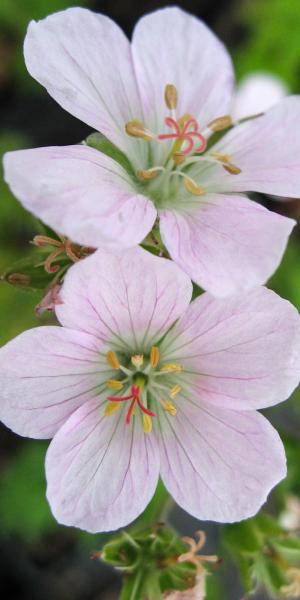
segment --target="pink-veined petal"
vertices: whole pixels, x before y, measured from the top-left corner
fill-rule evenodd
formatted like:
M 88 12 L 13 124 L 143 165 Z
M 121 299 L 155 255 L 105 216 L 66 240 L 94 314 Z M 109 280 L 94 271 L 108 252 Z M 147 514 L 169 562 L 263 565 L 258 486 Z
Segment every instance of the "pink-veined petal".
M 283 445 L 276 431 L 264 417 L 256 412 L 239 412 L 212 407 L 203 402 L 200 406 L 184 398 L 175 418 L 166 413 L 160 418 L 161 432 L 160 452 L 161 458 L 161 475 L 164 483 L 176 502 L 185 510 L 200 520 L 211 520 L 221 522 L 233 522 L 252 517 L 265 502 L 270 491 L 286 474 L 286 463 Z
M 122 150 L 131 154 L 141 165 L 148 149 L 144 143 L 129 137 L 125 134 L 125 124 L 129 121 L 142 118 L 141 106 L 131 54 L 130 43 L 118 25 L 106 16 L 94 13 L 86 9 L 77 7 L 53 14 L 38 22 L 32 21 L 29 25 L 24 45 L 24 52 L 27 69 L 34 78 L 46 88 L 48 92 L 63 108 L 95 129 L 102 132 L 107 138 Z
M 0 349 L 0 369 L 1 389 L 0 418 L 7 426 L 20 435 L 38 438 L 48 438 L 53 436 L 59 428 L 79 406 L 91 398 L 103 388 L 103 382 L 111 376 L 112 371 L 108 367 L 105 358 L 101 353 L 103 343 L 89 334 L 55 326 L 44 326 L 25 331 Z
M 284 99 L 262 116 L 244 123 L 233 129 L 217 144 L 210 151 L 229 155 L 232 163 L 241 169 L 241 173 L 237 175 L 231 175 L 219 166 L 210 165 L 202 176 L 202 183 L 205 188 L 208 184 L 213 191 L 232 192 L 255 191 L 273 195 L 298 198 L 300 194 L 300 163 L 299 159 L 300 143 L 297 126 L 300 116 L 300 96 L 291 96 Z M 197 172 L 201 178 L 201 167 Z M 194 170 L 192 176 L 196 176 Z
M 140 243 L 151 229 L 156 217 L 156 210 L 153 203 L 134 189 L 126 172 L 118 163 L 95 149 L 82 145 L 76 145 L 65 147 L 54 147 L 23 150 L 7 153 L 4 158 L 5 179 L 16 196 L 25 207 L 54 229 L 69 236 L 72 240 L 80 244 L 97 247 L 104 245 L 120 247 L 130 247 Z
M 162 238 L 173 260 L 190 275 L 193 280 L 204 289 L 216 296 L 226 296 L 248 290 L 266 282 L 279 265 L 287 243 L 289 235 L 295 224 L 295 221 L 272 212 L 243 196 L 235 195 L 207 194 L 200 200 L 188 202 L 177 210 L 163 210 L 160 214 L 160 225 Z
M 167 84 L 174 84 L 178 91 L 178 103 L 177 112 L 178 116 L 188 113 L 198 119 L 202 129 L 214 118 L 228 113 L 230 109 L 234 78 L 230 57 L 223 45 L 206 25 L 198 19 L 177 7 L 171 7 L 158 10 L 140 19 L 135 28 L 132 41 L 132 52 L 143 105 L 146 125 L 152 130 L 158 133 L 164 133 L 164 117 L 168 114 L 164 99 L 164 91 Z
M 61 523 L 78 527 L 93 532 L 108 531 L 117 529 L 126 525 L 135 519 L 144 509 L 153 496 L 158 481 L 159 469 L 159 454 L 155 434 L 145 435 L 136 416 L 130 426 L 126 425 L 122 409 L 109 417 L 103 416 L 106 399 L 102 397 L 90 401 L 76 411 L 55 436 L 49 447 L 46 458 L 47 496 L 55 518 Z
M 163 342 L 161 349 L 168 362 L 179 362 L 186 372 L 181 376 L 187 388 L 191 390 L 201 403 L 202 398 L 221 408 L 245 410 L 267 407 L 287 399 L 300 381 L 300 318 L 297 310 L 288 302 L 266 288 L 258 288 L 250 293 L 226 299 L 216 299 L 207 294 L 203 294 L 191 304 L 183 316 L 168 334 Z
M 77 327 L 113 344 L 114 348 L 133 348 L 136 353 L 148 350 L 153 342 L 161 338 L 167 330 L 186 309 L 191 299 L 192 285 L 188 276 L 171 261 L 156 257 L 140 248 L 134 248 L 122 252 L 98 250 L 95 254 L 73 266 L 67 274 L 60 295 L 63 304 L 56 305 L 56 314 L 63 325 L 73 328 Z

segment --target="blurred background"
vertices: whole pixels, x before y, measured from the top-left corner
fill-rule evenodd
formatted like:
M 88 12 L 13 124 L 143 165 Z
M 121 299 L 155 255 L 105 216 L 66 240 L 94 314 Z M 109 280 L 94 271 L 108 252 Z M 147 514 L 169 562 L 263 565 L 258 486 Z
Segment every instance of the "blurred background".
M 44 459 L 47 443 L 19 438 L 2 426 L 0 432 L 0 588 L 7 590 L 2 598 L 37 600 L 111 600 L 118 597 L 119 583 L 117 576 L 109 569 L 90 559 L 91 553 L 99 549 L 106 538 L 59 526 L 52 517 L 45 498 Z M 28 74 L 23 61 L 22 46 L 27 26 L 31 19 L 40 19 L 48 14 L 75 5 L 71 0 L 0 0 L 0 152 L 28 147 L 71 144 L 83 140 L 90 132 L 89 128 L 62 110 Z M 227 45 L 234 61 L 238 83 L 252 73 L 263 72 L 278 77 L 280 89 L 300 94 L 300 0 L 191 0 L 176 3 L 203 19 Z M 289 464 L 289 476 L 277 490 L 270 504 L 270 510 L 283 511 L 294 502 L 294 514 L 300 501 L 300 394 L 296 393 L 286 404 L 264 412 L 278 429 L 286 444 Z M 1 176 L 0 181 L 0 273 L 30 251 L 29 241 L 36 232 L 36 224 L 11 195 Z M 33 309 L 40 299 L 38 294 L 19 290 L 0 280 L 0 346 L 25 329 L 50 321 L 49 315 L 38 319 Z M 208 535 L 207 551 L 218 554 L 223 560 L 218 572 L 210 578 L 208 600 L 241 600 L 243 593 L 238 574 L 222 543 L 222 527 L 208 524 L 204 527 Z M 131 0 L 100 1 L 82 0 L 75 3 L 109 15 L 130 35 L 137 19 L 146 12 L 173 3 Z M 300 239 L 298 227 L 294 232 L 282 264 L 269 285 L 300 308 Z M 296 219 L 300 217 L 300 201 L 279 202 L 269 198 L 259 198 L 269 208 Z M 203 526 L 179 510 L 173 509 L 172 520 L 180 532 L 189 535 Z M 252 597 L 256 600 L 269 597 L 259 592 Z

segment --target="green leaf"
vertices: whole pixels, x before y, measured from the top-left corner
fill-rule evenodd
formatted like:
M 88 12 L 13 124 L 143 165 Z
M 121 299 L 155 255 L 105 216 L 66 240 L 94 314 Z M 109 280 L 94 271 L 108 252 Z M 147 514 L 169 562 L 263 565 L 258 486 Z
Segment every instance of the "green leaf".
M 281 536 L 283 534 L 283 530 L 276 519 L 270 515 L 264 512 L 259 512 L 256 516 L 254 520 L 256 525 L 260 532 L 269 538 Z
M 282 586 L 286 585 L 287 581 L 285 577 L 284 572 L 280 567 L 271 557 L 265 556 L 260 555 L 254 566 L 254 573 L 255 577 L 259 583 L 263 585 L 269 592 L 277 597 L 278 593 L 279 593 Z
M 244 589 L 245 593 L 248 594 L 252 592 L 254 587 L 253 574 L 253 564 L 252 559 L 250 559 L 241 553 L 237 558 L 236 563 L 239 571 L 240 579 Z
M 159 580 L 161 589 L 164 592 L 171 590 L 185 590 L 189 588 L 194 587 L 195 583 L 196 573 L 196 568 L 193 564 L 186 562 L 182 563 L 175 563 L 174 565 L 170 565 L 168 568 L 162 571 L 159 576 Z
M 238 552 L 242 552 L 250 554 L 254 554 L 262 549 L 262 539 L 258 532 L 254 519 L 250 519 L 233 525 L 228 525 L 225 529 L 224 536 L 224 540 L 229 549 L 234 553 Z
M 90 147 L 94 148 L 108 156 L 117 162 L 132 176 L 136 175 L 135 174 L 129 160 L 124 153 L 113 144 L 103 135 L 100 133 L 96 132 L 88 136 L 85 143 Z
M 161 595 L 156 573 L 154 571 L 150 573 L 146 570 L 140 568 L 135 574 L 124 577 L 124 582 L 119 600 L 146 600 L 161 600 L 162 596 Z
M 286 560 L 289 562 L 300 562 L 300 538 L 289 538 L 282 540 L 277 541 L 272 544 L 277 552 Z

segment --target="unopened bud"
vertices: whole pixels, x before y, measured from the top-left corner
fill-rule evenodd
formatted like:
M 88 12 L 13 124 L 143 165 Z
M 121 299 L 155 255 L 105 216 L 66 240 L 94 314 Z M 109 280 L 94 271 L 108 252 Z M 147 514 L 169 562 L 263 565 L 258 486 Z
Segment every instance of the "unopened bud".
M 27 275 L 20 273 L 13 273 L 9 275 L 8 275 L 6 279 L 7 282 L 13 285 L 20 286 L 26 286 L 30 284 L 31 282 L 31 278 Z

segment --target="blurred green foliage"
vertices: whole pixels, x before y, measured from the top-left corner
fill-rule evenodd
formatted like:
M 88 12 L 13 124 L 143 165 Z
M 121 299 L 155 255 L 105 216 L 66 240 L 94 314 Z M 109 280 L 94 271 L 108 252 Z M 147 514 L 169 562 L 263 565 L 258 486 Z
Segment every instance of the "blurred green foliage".
M 0 497 L 0 518 L 1 530 L 6 533 L 9 532 L 17 533 L 28 540 L 34 539 L 40 535 L 41 531 L 47 531 L 56 527 L 56 523 L 50 512 L 45 496 L 45 488 L 44 461 L 46 446 L 46 442 L 34 441 L 28 441 L 21 453 L 17 454 L 15 458 L 7 467 L 4 472 Z
M 89 4 L 88 0 L 81 0 L 75 3 L 70 0 L 30 0 L 1 0 L 0 5 L 0 55 L 3 43 L 9 51 L 2 52 L 4 59 L 7 63 L 9 70 L 9 78 L 20 87 L 21 90 L 39 92 L 40 87 L 27 73 L 23 57 L 23 41 L 26 31 L 28 25 L 31 20 L 38 20 L 43 18 L 52 13 L 69 8 L 75 5 L 85 6 Z
M 287 83 L 292 91 L 298 93 L 300 89 L 300 50 L 299 41 L 300 7 L 299 0 L 246 0 L 240 3 L 239 14 L 239 19 L 245 33 L 242 43 L 237 47 L 233 55 L 238 78 L 254 71 L 264 71 L 271 72 L 280 77 Z

